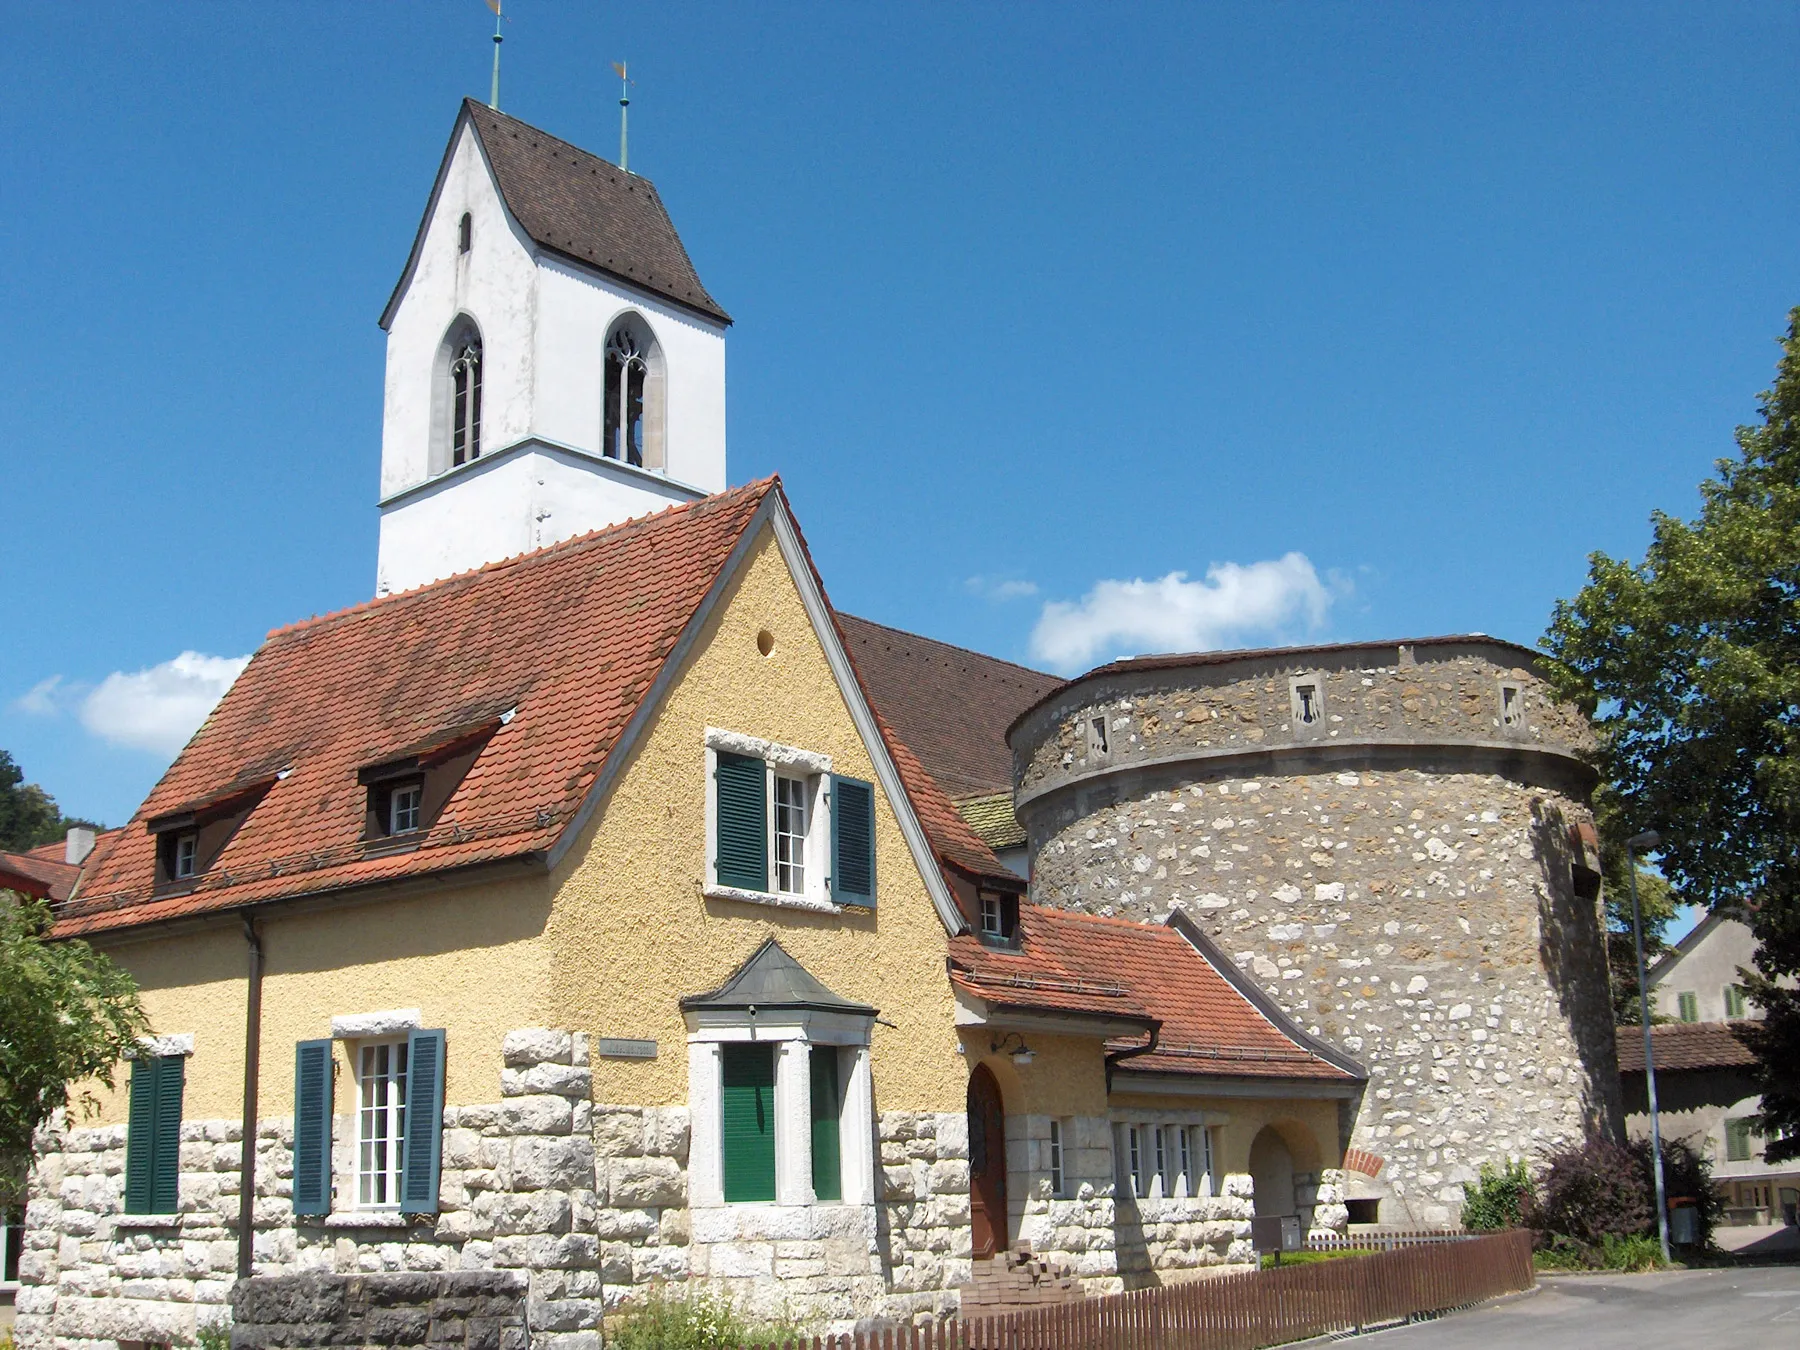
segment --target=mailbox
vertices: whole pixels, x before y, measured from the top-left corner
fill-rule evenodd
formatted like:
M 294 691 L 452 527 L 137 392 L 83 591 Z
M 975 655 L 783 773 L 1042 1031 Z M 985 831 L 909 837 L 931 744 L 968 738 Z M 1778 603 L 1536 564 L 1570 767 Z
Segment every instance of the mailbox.
M 1296 1252 L 1304 1249 L 1304 1235 L 1299 1216 L 1294 1215 L 1278 1216 L 1257 1216 L 1251 1220 L 1251 1232 L 1253 1247 L 1259 1253 L 1273 1253 Z

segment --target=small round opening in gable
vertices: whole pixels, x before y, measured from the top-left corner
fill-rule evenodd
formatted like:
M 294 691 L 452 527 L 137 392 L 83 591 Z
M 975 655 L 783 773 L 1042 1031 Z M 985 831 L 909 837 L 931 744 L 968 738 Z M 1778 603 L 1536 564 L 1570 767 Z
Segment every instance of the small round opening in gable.
M 757 633 L 756 644 L 759 651 L 765 657 L 770 655 L 775 644 L 774 634 L 769 629 L 762 629 Z

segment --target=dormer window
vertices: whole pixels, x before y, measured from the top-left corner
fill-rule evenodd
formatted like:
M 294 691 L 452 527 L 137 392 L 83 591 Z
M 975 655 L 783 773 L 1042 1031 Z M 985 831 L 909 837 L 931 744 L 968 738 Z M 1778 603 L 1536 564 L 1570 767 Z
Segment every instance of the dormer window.
M 179 880 L 194 876 L 196 869 L 198 837 L 197 832 L 189 831 L 176 836 L 174 842 L 172 874 Z
M 983 944 L 998 946 L 1017 946 L 1019 939 L 1019 901 L 1017 895 L 983 890 L 978 893 L 978 935 Z
M 466 211 L 460 218 L 458 230 L 458 246 L 459 254 L 466 254 L 470 252 L 472 244 L 472 215 Z
M 389 789 L 389 834 L 397 835 L 413 832 L 419 828 L 421 813 L 422 786 L 418 781 Z

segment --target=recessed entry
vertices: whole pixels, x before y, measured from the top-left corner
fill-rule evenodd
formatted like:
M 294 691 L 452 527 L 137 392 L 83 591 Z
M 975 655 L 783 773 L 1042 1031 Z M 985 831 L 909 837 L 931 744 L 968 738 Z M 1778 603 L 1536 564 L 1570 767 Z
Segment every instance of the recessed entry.
M 765 628 L 759 631 L 756 638 L 756 644 L 760 654 L 766 657 L 770 655 L 775 645 L 775 638 L 773 632 Z

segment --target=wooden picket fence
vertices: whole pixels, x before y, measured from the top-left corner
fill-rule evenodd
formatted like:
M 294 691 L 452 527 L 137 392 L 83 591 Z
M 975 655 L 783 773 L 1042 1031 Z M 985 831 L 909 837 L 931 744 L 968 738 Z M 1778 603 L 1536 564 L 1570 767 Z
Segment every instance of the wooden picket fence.
M 1198 1280 L 982 1318 L 955 1319 L 938 1326 L 913 1327 L 791 1342 L 782 1350 L 1252 1350 L 1316 1336 L 1354 1331 L 1442 1312 L 1532 1287 L 1534 1280 L 1530 1231 L 1512 1230 L 1493 1235 L 1396 1245 L 1387 1251 Z

